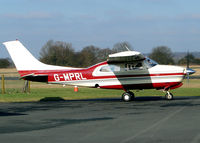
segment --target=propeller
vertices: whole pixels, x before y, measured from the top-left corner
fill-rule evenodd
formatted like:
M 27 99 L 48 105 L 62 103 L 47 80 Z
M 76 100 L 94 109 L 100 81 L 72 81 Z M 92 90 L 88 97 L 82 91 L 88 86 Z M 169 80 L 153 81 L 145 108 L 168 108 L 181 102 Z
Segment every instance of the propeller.
M 191 75 L 195 73 L 196 71 L 192 69 L 188 66 L 190 66 L 190 59 L 189 50 L 187 53 L 187 57 L 186 55 L 187 59 L 187 66 L 186 71 L 187 77 L 187 81 L 189 84 L 189 75 Z

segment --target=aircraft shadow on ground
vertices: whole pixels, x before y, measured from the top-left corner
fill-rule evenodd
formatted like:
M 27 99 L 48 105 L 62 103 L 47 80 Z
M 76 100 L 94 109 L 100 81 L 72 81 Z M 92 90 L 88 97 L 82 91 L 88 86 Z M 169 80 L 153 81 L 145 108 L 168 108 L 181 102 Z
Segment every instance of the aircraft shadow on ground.
M 38 102 L 34 102 L 22 103 L 16 103 L 21 105 L 23 106 L 17 107 L 13 107 L 8 109 L 8 108 L 4 110 L 2 108 L 0 111 L 0 117 L 7 116 L 19 116 L 28 115 L 30 111 L 39 111 L 44 110 L 42 111 L 54 109 L 56 105 L 57 108 L 66 108 L 64 107 L 72 108 L 70 107 L 77 108 L 81 108 L 86 105 L 84 104 L 79 104 L 80 103 L 79 102 L 88 104 L 88 102 L 93 103 L 91 104 L 100 102 L 104 103 L 110 103 L 115 104 L 120 102 L 122 103 L 126 103 L 128 102 L 124 102 L 121 98 L 104 98 L 88 99 L 70 100 L 66 100 L 60 97 L 45 97 Z M 162 106 L 162 107 L 177 106 L 200 106 L 200 104 L 194 103 L 190 103 L 190 101 L 196 100 L 200 99 L 200 97 L 199 96 L 177 97 L 172 101 L 166 101 L 164 97 L 160 96 L 150 96 L 146 97 L 142 96 L 144 97 L 136 97 L 134 101 L 133 101 L 127 103 L 131 103 L 138 102 L 134 105 L 142 105 L 140 104 L 136 104 L 141 102 L 142 103 L 146 102 L 147 103 L 149 102 L 148 107 L 150 103 L 155 105 L 155 104 L 151 102 L 156 102 L 161 103 L 158 101 L 162 101 L 162 103 L 166 103 L 166 105 L 161 105 Z M 52 102 L 54 103 L 52 104 L 48 104 Z M 78 103 L 78 104 L 72 104 L 74 103 Z M 158 104 L 159 106 L 160 106 L 160 104 Z
M 19 116 L 26 115 L 28 114 L 16 113 L 2 112 L 0 110 L 0 117 L 3 116 Z
M 122 99 L 118 98 L 103 98 L 89 99 L 72 99 L 74 100 L 71 99 L 67 100 L 60 97 L 44 97 L 46 98 L 42 98 L 39 102 L 52 102 L 63 101 L 70 102 L 68 101 L 72 102 L 85 101 L 119 101 Z
M 75 99 L 71 100 L 72 99 L 67 100 L 60 97 L 44 97 L 46 98 L 42 98 L 39 102 L 59 102 L 61 101 L 66 102 L 64 101 L 68 102 L 71 101 L 69 102 L 87 101 L 106 101 L 110 102 L 109 101 L 113 102 L 114 101 L 118 102 L 121 101 L 123 102 L 124 101 L 120 98 L 104 98 L 88 99 L 77 99 L 79 100 Z M 134 101 L 132 101 L 130 102 L 148 101 L 146 102 L 151 101 L 160 101 L 164 100 L 165 102 L 165 98 L 161 96 L 143 96 L 141 97 L 135 97 Z M 183 100 L 196 99 L 200 99 L 200 97 L 196 96 L 190 96 L 186 97 L 184 96 L 180 97 L 181 96 L 177 97 L 174 97 L 174 100 Z

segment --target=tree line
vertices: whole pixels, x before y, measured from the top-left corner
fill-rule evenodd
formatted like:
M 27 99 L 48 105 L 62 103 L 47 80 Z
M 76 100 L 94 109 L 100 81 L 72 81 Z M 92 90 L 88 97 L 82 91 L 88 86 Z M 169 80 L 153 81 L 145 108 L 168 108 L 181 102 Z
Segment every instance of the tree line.
M 49 40 L 41 49 L 40 53 L 40 57 L 39 60 L 44 63 L 54 65 L 66 66 L 75 67 L 87 67 L 103 61 L 107 60 L 109 54 L 112 54 L 117 52 L 126 51 L 128 47 L 129 50 L 133 50 L 130 44 L 127 42 L 116 43 L 113 47 L 114 48 L 100 48 L 96 46 L 92 45 L 87 46 L 83 48 L 83 49 L 79 51 L 75 51 L 71 43 L 66 42 Z M 196 58 L 191 54 L 188 54 L 177 62 L 178 61 L 174 61 L 174 56 L 170 48 L 166 46 L 160 46 L 153 48 L 151 52 L 148 56 L 152 59 L 156 61 L 160 64 L 171 64 L 171 65 L 175 64 L 186 65 L 188 61 L 188 59 L 190 64 L 200 64 L 200 59 Z M 7 59 L 0 59 L 0 68 L 5 68 L 9 67 L 13 65 L 10 59 L 6 58 Z
M 130 44 L 127 42 L 118 43 L 114 45 L 112 49 L 108 48 L 104 48 L 104 49 L 97 47 L 93 45 L 88 46 L 84 47 L 81 51 L 76 52 L 72 46 L 72 44 L 70 43 L 63 42 L 50 40 L 43 46 L 40 52 L 40 61 L 47 64 L 57 65 L 64 66 L 83 67 L 87 67 L 106 60 L 109 54 L 116 53 L 116 52 L 125 51 L 128 46 L 130 47 Z
M 7 68 L 12 66 L 12 63 L 9 58 L 1 58 L 0 61 L 0 68 Z
M 133 50 L 130 44 L 127 42 L 116 43 L 111 49 L 109 48 L 105 48 L 103 49 L 92 45 L 84 47 L 81 51 L 76 52 L 72 46 L 72 44 L 64 42 L 49 40 L 42 48 L 40 54 L 40 61 L 49 64 L 65 66 L 83 67 L 87 67 L 95 64 L 99 62 L 104 61 L 108 58 L 109 53 L 110 54 L 127 50 L 127 47 L 129 50 Z M 200 64 L 200 59 L 195 58 L 192 54 L 187 55 L 179 60 L 178 62 L 174 60 L 174 56 L 170 48 L 166 46 L 160 46 L 153 48 L 151 52 L 148 56 L 160 64 L 168 64 L 172 65 L 176 64 L 185 65 L 187 64 L 187 60 L 189 59 L 190 64 Z

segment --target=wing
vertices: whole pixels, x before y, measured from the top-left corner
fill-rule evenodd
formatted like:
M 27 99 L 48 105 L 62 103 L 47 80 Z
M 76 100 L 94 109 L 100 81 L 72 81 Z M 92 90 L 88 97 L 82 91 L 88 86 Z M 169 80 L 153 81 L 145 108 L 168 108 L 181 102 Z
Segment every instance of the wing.
M 126 52 L 121 52 L 109 55 L 108 60 L 106 60 L 110 63 L 123 62 L 130 62 L 144 60 L 145 58 L 145 56 L 139 52 L 133 51 L 124 51 Z

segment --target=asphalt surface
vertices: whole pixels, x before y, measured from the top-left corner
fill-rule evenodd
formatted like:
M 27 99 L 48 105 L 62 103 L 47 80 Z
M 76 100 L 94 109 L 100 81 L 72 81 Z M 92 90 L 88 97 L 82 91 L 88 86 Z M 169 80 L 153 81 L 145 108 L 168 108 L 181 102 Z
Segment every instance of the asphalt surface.
M 3 143 L 41 143 L 110 143 L 141 143 L 139 142 L 146 143 L 200 143 L 200 97 L 175 97 L 175 100 L 171 101 L 167 101 L 160 97 L 141 97 L 136 99 L 136 101 L 126 103 L 121 101 L 120 99 L 106 99 L 90 100 L 46 102 L 24 103 L 0 103 L 0 142 Z

